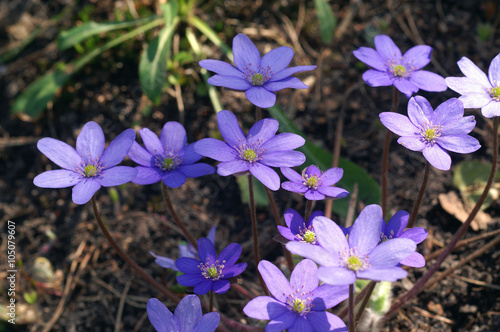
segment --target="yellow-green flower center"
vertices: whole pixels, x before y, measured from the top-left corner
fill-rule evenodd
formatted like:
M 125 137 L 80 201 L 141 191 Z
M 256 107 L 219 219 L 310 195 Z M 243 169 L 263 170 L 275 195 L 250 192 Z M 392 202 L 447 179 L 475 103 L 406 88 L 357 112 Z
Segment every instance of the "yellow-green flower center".
M 174 163 L 173 159 L 171 158 L 165 158 L 163 161 L 163 165 L 165 169 L 170 170 L 172 166 Z
M 304 301 L 300 299 L 295 299 L 293 302 L 293 310 L 298 313 L 300 313 L 304 310 L 306 306 L 305 301 Z
M 407 71 L 406 72 L 406 68 L 402 65 L 394 65 L 393 68 L 393 72 L 395 76 L 397 76 L 401 77 L 405 75 Z
M 316 175 L 315 175 L 308 178 L 307 179 L 306 184 L 309 188 L 313 188 L 316 189 L 318 185 L 319 179 Z
M 500 101 L 500 87 L 496 86 L 498 87 L 493 87 L 490 91 L 490 97 L 495 100 L 498 101 Z
M 218 273 L 217 269 L 216 267 L 212 265 L 211 267 L 207 269 L 207 275 L 211 278 L 213 278 L 217 277 Z
M 307 243 L 311 243 L 316 241 L 316 236 L 314 232 L 310 230 L 307 230 L 303 236 L 304 241 Z
M 259 73 L 255 73 L 252 78 L 253 85 L 262 85 L 264 83 L 264 79 L 263 75 Z
M 353 271 L 357 271 L 361 269 L 363 265 L 360 259 L 356 256 L 352 256 L 347 259 L 347 268 Z
M 253 149 L 247 148 L 243 153 L 243 159 L 244 159 L 251 162 L 252 161 L 253 161 L 257 158 L 257 154 L 256 153 Z
M 97 170 L 96 166 L 92 165 L 88 164 L 90 165 L 86 165 L 84 169 L 84 177 L 93 177 L 97 174 Z
M 431 144 L 431 145 L 435 143 L 435 140 L 441 136 L 441 134 L 443 127 L 439 125 L 433 125 L 427 122 L 424 128 L 420 127 L 420 133 L 424 141 Z

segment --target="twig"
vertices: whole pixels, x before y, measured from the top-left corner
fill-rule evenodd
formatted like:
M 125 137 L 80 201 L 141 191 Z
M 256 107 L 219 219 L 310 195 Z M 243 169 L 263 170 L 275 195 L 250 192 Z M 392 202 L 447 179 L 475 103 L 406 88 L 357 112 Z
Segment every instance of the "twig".
M 121 329 L 121 323 L 123 311 L 126 300 L 127 295 L 129 291 L 130 287 L 132 283 L 131 281 L 128 281 L 121 295 L 116 318 L 114 332 L 119 332 Z
M 426 188 L 429 176 L 430 165 L 427 161 L 421 186 L 414 206 L 412 212 L 410 216 L 410 219 L 407 225 L 407 228 L 412 228 L 414 223 L 416 219 L 417 214 Z

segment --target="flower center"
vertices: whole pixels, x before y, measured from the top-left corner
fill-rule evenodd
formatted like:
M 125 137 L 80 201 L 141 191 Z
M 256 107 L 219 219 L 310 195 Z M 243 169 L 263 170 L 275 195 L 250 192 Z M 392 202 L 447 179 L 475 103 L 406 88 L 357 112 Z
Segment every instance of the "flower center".
M 303 185 L 304 185 L 311 189 L 317 190 L 320 185 L 321 185 L 322 181 L 321 181 L 319 176 L 315 175 L 310 175 L 306 173 L 306 172 L 308 168 L 305 168 L 302 173 Z
M 359 270 L 362 266 L 361 260 L 358 258 L 360 257 L 352 256 L 348 258 L 347 263 L 347 267 L 351 270 L 355 271 Z
M 299 226 L 299 233 L 295 235 L 300 242 L 311 244 L 317 244 L 317 239 L 314 230 L 312 226 L 306 227 L 304 222 L 303 226 Z
M 243 68 L 243 72 L 245 76 L 249 83 L 255 86 L 260 86 L 264 84 L 269 80 L 270 80 L 273 74 L 271 70 L 270 66 L 262 67 L 259 64 L 255 69 L 250 62 L 248 65 Z
M 100 173 L 105 167 L 100 160 L 100 156 L 94 159 L 90 158 L 90 154 L 87 159 L 82 156 L 82 160 L 80 164 L 75 166 L 77 167 L 76 168 L 72 170 L 77 173 L 78 173 L 85 178 L 90 178 L 97 177 Z
M 490 92 L 490 97 L 496 101 L 500 101 L 500 88 L 498 85 L 497 87 L 493 87 L 489 92 Z
M 247 148 L 243 153 L 243 159 L 244 159 L 251 162 L 255 160 L 257 156 L 256 152 L 252 149 L 251 148 Z
M 97 174 L 97 170 L 96 166 L 92 165 L 86 165 L 84 169 L 84 176 L 87 177 L 93 177 Z
M 392 68 L 393 70 L 393 74 L 396 76 L 403 77 L 406 73 L 406 68 L 402 65 L 396 65 Z
M 253 75 L 253 85 L 262 85 L 263 83 L 263 78 L 262 74 L 258 73 L 257 73 Z
M 395 233 L 394 232 L 392 229 L 389 236 L 387 236 L 383 233 L 381 233 L 381 236 L 380 243 L 384 242 L 393 238 Z
M 368 262 L 368 256 L 362 257 L 360 257 L 357 253 L 356 249 L 354 248 L 355 249 L 351 249 L 347 252 L 341 253 L 341 259 L 342 259 L 344 263 L 346 268 L 350 270 L 355 272 L 362 271 L 368 268 L 370 265 Z
M 436 139 L 440 137 L 443 127 L 439 125 L 433 125 L 430 123 L 426 123 L 424 127 L 419 127 L 420 135 L 422 136 L 422 140 L 432 145 L 434 144 Z
M 176 152 L 170 152 L 166 151 L 164 155 L 159 155 L 155 156 L 154 164 L 159 168 L 164 171 L 167 171 L 172 170 L 176 168 L 182 163 L 183 159 L 183 158 L 179 157 Z
M 210 264 L 210 260 L 211 259 L 207 258 L 207 262 L 204 264 L 200 263 L 197 268 L 200 268 L 202 276 L 207 279 L 211 279 L 214 281 L 219 280 L 219 279 L 224 277 L 223 272 L 223 270 L 225 266 L 226 261 L 222 261 L 220 264 L 218 260 L 216 260 L 214 264 Z
M 302 287 L 294 288 L 292 294 L 288 295 L 286 301 L 288 309 L 299 314 L 303 316 L 310 312 L 313 306 L 312 303 L 312 297 L 310 297 L 311 293 L 310 291 L 306 292 L 302 292 L 303 286 Z
M 300 313 L 304 310 L 306 305 L 305 306 L 305 301 L 304 301 L 300 299 L 295 299 L 293 302 L 293 310 L 298 313 Z
M 410 76 L 411 72 L 416 68 L 413 66 L 411 66 L 411 62 L 409 63 L 408 63 L 406 58 L 402 57 L 398 59 L 388 59 L 387 61 L 387 65 L 391 74 L 396 77 L 402 77 L 404 78 Z
M 236 146 L 234 147 L 238 153 L 240 158 L 241 159 L 253 164 L 254 163 L 260 161 L 265 150 L 260 147 L 263 142 L 262 139 L 257 139 L 254 143 L 250 144 L 247 141 L 237 147 Z M 249 139 L 251 138 L 250 136 Z

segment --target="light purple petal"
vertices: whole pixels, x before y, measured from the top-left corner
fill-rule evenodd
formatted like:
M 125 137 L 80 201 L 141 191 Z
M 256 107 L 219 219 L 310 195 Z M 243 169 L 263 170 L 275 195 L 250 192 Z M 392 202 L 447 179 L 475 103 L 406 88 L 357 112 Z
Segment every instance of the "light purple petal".
M 400 136 L 412 136 L 418 133 L 418 129 L 410 120 L 407 116 L 393 112 L 382 112 L 379 116 L 382 123 L 385 127 L 394 133 Z
M 284 312 L 289 311 L 284 303 L 279 302 L 275 299 L 268 296 L 258 296 L 247 303 L 243 309 L 243 312 L 249 317 L 262 320 L 268 320 L 273 319 L 270 317 L 276 317 L 281 316 Z
M 214 75 L 207 80 L 208 83 L 215 86 L 219 86 L 231 89 L 238 90 L 246 90 L 252 87 L 252 85 L 244 78 L 236 77 L 232 76 Z
M 436 168 L 442 170 L 449 170 L 451 166 L 451 158 L 447 152 L 441 148 L 438 144 L 434 144 L 434 146 L 428 146 L 422 151 L 424 156 L 429 163 Z
M 286 278 L 280 270 L 273 264 L 266 260 L 262 260 L 258 265 L 258 269 L 269 291 L 277 300 L 281 302 L 286 303 L 287 297 L 292 294 L 292 289 L 290 284 Z
M 71 187 L 84 179 L 79 173 L 64 169 L 59 169 L 57 170 L 52 170 L 44 172 L 38 175 L 34 178 L 33 183 L 37 186 L 43 188 L 62 188 Z
M 374 42 L 377 52 L 383 57 L 387 59 L 398 59 L 402 57 L 400 50 L 395 44 L 391 38 L 385 35 L 379 35 L 374 38 Z
M 482 107 L 481 111 L 484 117 L 491 118 L 496 116 L 500 116 L 500 102 L 494 101 L 492 101 L 486 105 Z
M 89 159 L 97 160 L 102 154 L 104 150 L 105 145 L 105 141 L 104 134 L 101 128 L 96 122 L 90 121 L 85 124 L 82 129 L 76 141 L 76 150 L 83 158 L 87 163 Z
M 392 237 L 399 237 L 403 232 L 406 227 L 409 218 L 409 214 L 407 211 L 401 210 L 395 213 L 386 225 L 384 234 L 389 238 L 392 234 Z
M 206 237 L 208 239 L 214 244 L 215 242 L 216 230 L 216 226 L 214 226 L 216 225 L 212 226 L 209 232 Z
M 408 63 L 410 65 L 416 70 L 420 69 L 427 65 L 431 61 L 431 57 L 432 47 L 425 45 L 419 45 L 413 47 L 406 51 L 403 57 Z
M 409 256 L 401 261 L 400 264 L 416 268 L 420 268 L 425 266 L 426 264 L 424 256 L 417 252 L 415 252 Z
M 308 189 L 304 194 L 305 198 L 308 200 L 321 200 L 325 199 L 325 195 L 316 190 L 312 189 Z
M 245 137 L 236 117 L 232 112 L 225 110 L 221 110 L 217 115 L 218 128 L 221 134 L 227 143 L 230 147 L 237 147 L 242 144 L 246 141 Z M 195 145 L 195 151 L 200 154 L 205 155 L 199 151 L 198 152 L 198 147 Z M 214 144 L 212 140 L 212 144 Z M 198 143 L 195 144 L 198 145 Z
M 280 151 L 272 152 L 268 153 L 267 150 L 262 156 L 261 163 L 268 166 L 275 167 L 293 167 L 301 165 L 305 162 L 306 158 L 302 152 L 298 151 L 293 151 L 287 150 L 289 151 Z
M 199 295 L 203 295 L 208 293 L 213 287 L 213 281 L 209 279 L 204 279 L 199 283 L 194 286 L 193 292 Z M 180 282 L 179 283 L 182 285 Z
M 303 257 L 312 259 L 320 265 L 331 266 L 339 263 L 338 256 L 339 255 L 335 256 L 324 248 L 320 246 L 303 243 L 296 241 L 291 241 L 286 244 L 287 250 Z
M 344 189 L 336 187 L 330 187 L 320 186 L 317 191 L 322 194 L 326 196 L 328 197 L 326 198 L 337 198 L 335 199 L 343 198 L 349 195 L 348 191 Z
M 390 268 L 395 266 L 402 260 L 407 257 L 414 252 L 415 252 L 416 246 L 415 242 L 409 239 L 399 238 L 391 239 L 381 243 L 373 250 L 369 256 L 369 261 L 371 268 L 375 269 L 379 269 Z
M 84 179 L 75 185 L 72 190 L 72 199 L 74 203 L 79 204 L 85 204 L 90 200 L 97 190 L 99 190 L 101 186 L 97 180 L 93 179 Z
M 188 295 L 181 300 L 177 306 L 175 310 L 174 315 L 179 321 L 180 331 L 192 331 L 200 321 L 202 317 L 201 303 L 197 295 Z
M 343 173 L 344 173 L 343 169 L 338 167 L 334 167 L 329 169 L 322 173 L 321 177 L 322 185 L 325 186 L 331 186 L 338 182 L 343 177 Z
M 287 167 L 281 167 L 280 169 L 283 175 L 289 180 L 293 182 L 298 182 L 302 183 L 303 180 L 301 175 L 297 172 L 291 168 Z
M 300 66 L 290 67 L 283 70 L 274 74 L 268 82 L 272 82 L 279 81 L 288 77 L 298 72 L 307 71 L 309 71 L 314 69 L 317 67 L 314 65 L 310 65 L 308 66 Z
M 500 54 L 498 54 L 492 61 L 490 64 L 488 72 L 489 81 L 495 84 L 496 81 L 496 84 L 500 83 Z
M 144 148 L 134 141 L 129 151 L 128 155 L 130 159 L 131 159 L 138 164 L 142 166 L 148 167 L 148 168 L 153 166 L 154 164 L 154 157 Z
M 314 331 L 337 332 L 347 332 L 348 330 L 344 322 L 337 316 L 329 312 L 310 312 L 307 317 L 309 322 L 310 322 L 314 329 Z M 323 318 L 324 314 L 327 317 Z
M 226 279 L 221 279 L 214 281 L 211 289 L 216 293 L 218 294 L 222 294 L 226 292 L 230 289 L 230 282 Z
M 357 272 L 357 277 L 361 279 L 367 279 L 377 281 L 389 281 L 394 282 L 407 276 L 408 272 L 402 269 L 397 267 L 381 269 L 368 269 L 364 271 Z
M 211 138 L 206 138 L 194 143 L 194 151 L 199 154 L 213 159 L 215 160 L 224 162 L 236 160 L 237 156 L 235 149 L 231 148 L 228 144 L 220 140 Z
M 162 179 L 163 175 L 164 172 L 157 168 L 146 167 L 142 166 L 138 166 L 137 168 L 136 166 L 137 173 L 136 177 L 132 180 L 133 183 L 141 185 L 147 185 L 151 184 L 156 183 Z
M 277 91 L 288 88 L 301 89 L 305 89 L 309 88 L 309 87 L 296 77 L 289 77 L 278 81 L 268 82 L 264 84 L 265 89 L 271 91 Z
M 478 150 L 481 146 L 478 140 L 471 136 L 465 135 L 460 135 L 458 136 L 444 136 L 440 137 L 436 140 L 439 145 L 444 149 L 450 151 L 463 154 L 467 153 L 471 153 Z
M 65 169 L 70 170 L 76 169 L 78 164 L 79 166 L 82 162 L 82 158 L 78 152 L 72 147 L 66 143 L 52 138 L 41 138 L 37 144 L 37 148 L 49 159 L 57 165 Z
M 451 122 L 455 120 L 461 119 L 464 115 L 464 109 L 462 101 L 456 98 L 452 98 L 439 105 L 436 109 L 433 114 L 432 123 L 435 124 L 439 124 L 444 125 Z
M 476 124 L 475 117 L 473 116 L 466 116 L 451 121 L 451 122 L 446 123 L 446 125 L 441 132 L 441 136 L 447 136 L 464 135 L 470 133 L 474 128 Z
M 273 191 L 277 191 L 280 187 L 280 179 L 278 174 L 274 170 L 267 166 L 259 163 L 254 163 L 249 169 L 250 173 L 254 176 L 264 185 Z
M 177 188 L 181 186 L 185 183 L 187 179 L 185 174 L 182 172 L 176 169 L 163 173 L 162 179 L 166 186 L 170 188 Z
M 106 169 L 100 172 L 99 176 L 96 178 L 100 185 L 106 187 L 117 186 L 132 181 L 136 176 L 138 172 L 135 168 L 126 166 L 116 166 L 111 168 Z
M 283 46 L 272 50 L 263 56 L 261 60 L 261 68 L 265 68 L 269 66 L 271 71 L 274 73 L 277 73 L 282 70 L 286 68 L 290 63 L 294 55 L 294 51 L 289 47 Z
M 428 234 L 427 230 L 423 228 L 419 227 L 415 227 L 408 229 L 401 234 L 399 238 L 405 238 L 413 240 L 416 244 L 418 244 L 425 240 L 427 238 Z
M 231 243 L 223 249 L 217 257 L 219 261 L 226 261 L 225 266 L 229 267 L 235 264 L 236 262 L 239 258 L 241 254 L 242 249 L 240 245 L 236 243 Z
M 408 116 L 411 122 L 416 126 L 425 127 L 427 123 L 431 123 L 434 116 L 434 112 L 429 102 L 424 97 L 418 96 L 414 96 L 416 97 L 411 98 L 408 104 Z
M 282 183 L 282 188 L 288 191 L 294 192 L 298 193 L 303 194 L 309 190 L 309 188 L 301 183 L 287 181 Z
M 201 278 L 202 278 L 201 273 L 201 271 L 199 267 L 200 261 L 196 259 L 189 257 L 179 257 L 175 262 L 177 269 L 187 275 L 196 275 Z
M 359 60 L 371 67 L 379 71 L 387 71 L 387 59 L 383 58 L 377 51 L 371 48 L 365 47 L 361 47 L 353 52 L 353 55 Z
M 362 76 L 363 79 L 368 85 L 373 87 L 388 86 L 392 85 L 394 81 L 394 77 L 390 72 L 386 71 L 381 71 L 370 69 L 365 72 Z
M 275 318 L 275 320 L 271 320 L 268 324 L 265 329 L 265 332 L 282 332 L 283 330 L 287 330 L 292 327 L 295 323 L 298 317 L 298 315 L 294 313 L 289 310 L 285 311 L 281 316 Z
M 193 178 L 194 178 L 211 174 L 215 174 L 215 168 L 207 164 L 203 163 L 195 163 L 197 164 L 187 165 L 182 165 L 178 167 L 179 171 L 183 173 L 186 177 Z
M 344 267 L 328 266 L 321 266 L 318 270 L 318 276 L 320 280 L 326 284 L 339 286 L 353 284 L 356 280 L 356 274 L 352 271 Z
M 192 331 L 195 332 L 214 332 L 218 326 L 220 322 L 220 317 L 219 313 L 213 312 L 211 312 L 204 315 L 203 316 L 201 320 L 198 324 Z
M 269 153 L 273 152 L 278 151 L 292 150 L 302 146 L 305 144 L 305 139 L 301 136 L 296 134 L 290 133 L 282 133 L 273 137 L 266 142 L 260 148 L 265 149 L 265 153 Z
M 369 254 L 376 247 L 379 242 L 382 231 L 385 224 L 382 213 L 382 209 L 379 205 L 373 204 L 365 207 L 361 212 L 355 221 L 350 232 L 348 241 L 350 249 L 356 248 L 358 256 L 363 256 Z
M 142 128 L 139 132 L 145 146 L 149 153 L 154 156 L 163 155 L 164 152 L 164 148 L 161 143 L 157 135 L 147 128 Z
M 474 80 L 470 78 L 466 77 L 446 77 L 445 81 L 449 88 L 453 90 L 462 95 L 472 93 L 478 93 L 487 95 L 486 91 L 487 91 L 485 87 L 479 84 Z
M 108 146 L 104 151 L 100 160 L 105 168 L 109 168 L 115 166 L 122 161 L 127 155 L 132 145 L 135 141 L 136 133 L 133 129 L 127 129 L 117 136 Z
M 244 73 L 234 66 L 228 63 L 222 61 L 216 60 L 209 59 L 205 60 L 199 61 L 199 65 L 204 68 L 217 74 L 225 76 L 234 76 L 236 77 L 245 78 Z
M 421 151 L 426 148 L 427 144 L 423 142 L 419 136 L 412 136 L 410 137 L 403 137 L 399 138 L 397 142 L 406 148 L 413 151 Z
M 480 93 L 469 93 L 460 97 L 459 96 L 459 100 L 463 102 L 464 108 L 481 108 L 485 106 L 490 102 L 494 103 L 488 92 L 482 92 Z
M 198 161 L 203 157 L 202 155 L 195 152 L 195 143 L 191 143 L 191 144 L 185 146 L 179 153 L 179 157 L 182 158 L 182 165 L 190 165 Z
M 313 220 L 313 226 L 320 245 L 328 251 L 330 256 L 329 259 L 333 262 L 339 263 L 339 254 L 348 250 L 348 242 L 344 234 L 340 228 L 336 223 L 329 219 L 320 215 Z M 322 265 L 334 265 L 322 263 L 316 260 L 316 261 Z
M 465 76 L 472 79 L 485 88 L 491 88 L 492 86 L 488 78 L 484 72 L 475 65 L 472 61 L 465 57 L 462 57 L 457 63 L 460 69 Z
M 169 151 L 173 151 L 177 152 L 184 148 L 187 143 L 187 139 L 186 132 L 184 128 L 180 123 L 173 121 L 168 121 L 162 128 L 160 136 L 160 140 L 164 148 L 165 148 Z
M 294 235 L 289 228 L 282 226 L 279 225 L 277 226 L 278 230 L 283 237 L 288 240 L 292 241 L 296 240 L 295 236 Z
M 244 172 L 249 170 L 249 163 L 246 161 L 240 160 L 236 160 L 234 161 L 222 162 L 217 165 L 217 174 L 224 176 L 232 175 L 232 174 Z
M 406 78 L 396 78 L 393 83 L 394 86 L 401 92 L 406 95 L 407 99 L 411 97 L 413 93 L 417 92 L 420 89 L 408 79 Z
M 177 319 L 174 319 L 173 315 L 159 300 L 155 298 L 150 298 L 147 303 L 147 311 L 148 317 L 151 323 L 156 331 L 178 331 L 179 327 Z
M 425 91 L 436 92 L 441 92 L 447 90 L 447 86 L 445 81 L 443 77 L 437 74 L 428 71 L 420 70 L 411 73 L 409 77 L 409 81 L 417 87 Z
M 290 208 L 285 211 L 284 215 L 284 219 L 286 224 L 290 229 L 298 231 L 298 227 L 303 225 L 305 222 L 301 215 L 296 211 Z
M 321 171 L 318 167 L 314 165 L 309 165 L 304 171 L 305 174 L 309 176 L 317 176 L 318 178 L 321 177 L 322 172 Z
M 314 291 L 318 286 L 319 281 L 317 275 L 317 267 L 316 263 L 309 259 L 304 259 L 297 264 L 291 274 L 290 281 L 290 286 L 295 289 L 299 289 L 304 292 Z
M 245 91 L 246 98 L 253 104 L 258 107 L 265 108 L 269 108 L 275 105 L 276 99 L 276 94 L 268 90 L 261 86 L 254 86 Z
M 255 71 L 261 63 L 260 53 L 257 48 L 253 43 L 248 36 L 240 33 L 233 40 L 233 45 L 232 47 L 235 65 L 241 70 L 247 66 L 251 65 Z
M 324 284 L 314 289 L 314 298 L 312 302 L 314 311 L 319 311 L 328 309 L 333 307 L 348 298 L 349 294 L 349 290 L 348 286 L 336 286 Z
M 259 140 L 261 143 L 265 142 L 274 136 L 278 130 L 279 126 L 279 122 L 276 120 L 271 118 L 267 118 L 259 121 L 252 126 L 249 131 L 247 135 L 247 139 L 250 145 L 258 142 Z
M 164 268 L 168 268 L 173 270 L 175 271 L 179 271 L 175 264 L 175 260 L 171 258 L 166 257 L 157 255 L 154 252 L 150 251 L 149 252 L 154 258 L 155 256 L 155 263 Z

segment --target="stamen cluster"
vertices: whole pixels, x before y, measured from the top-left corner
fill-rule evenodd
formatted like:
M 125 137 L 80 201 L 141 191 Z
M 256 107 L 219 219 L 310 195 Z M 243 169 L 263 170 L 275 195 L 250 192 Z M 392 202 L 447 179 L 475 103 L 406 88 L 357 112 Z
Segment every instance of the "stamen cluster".
M 220 265 L 218 260 L 217 260 L 212 264 L 210 264 L 210 260 L 208 257 L 205 264 L 201 263 L 197 266 L 201 271 L 202 276 L 206 278 L 206 279 L 210 279 L 214 281 L 221 279 L 219 278 L 224 278 L 223 271 L 226 261 L 223 260 Z

